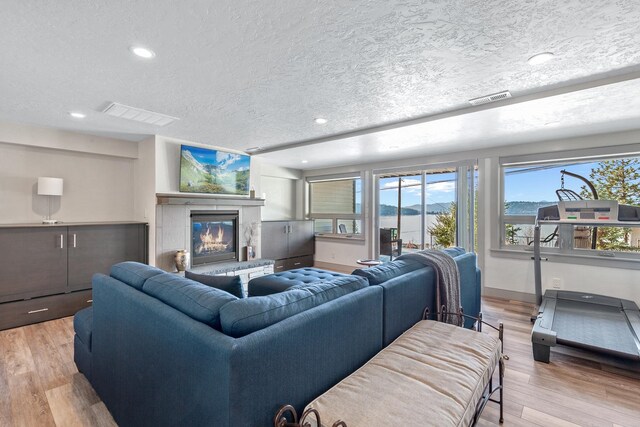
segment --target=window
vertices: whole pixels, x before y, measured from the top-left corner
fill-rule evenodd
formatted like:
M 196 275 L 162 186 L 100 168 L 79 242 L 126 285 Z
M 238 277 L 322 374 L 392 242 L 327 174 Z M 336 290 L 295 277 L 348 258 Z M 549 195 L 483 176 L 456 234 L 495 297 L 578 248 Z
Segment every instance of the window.
M 361 235 L 363 231 L 361 210 L 362 202 L 362 180 L 360 176 L 349 175 L 345 176 L 308 178 L 309 188 L 309 217 L 314 220 L 314 227 L 316 234 L 343 235 Z
M 473 250 L 474 244 L 475 216 L 475 183 L 477 179 L 477 169 L 474 160 L 455 164 L 437 165 L 427 165 L 418 169 L 398 169 L 374 171 L 376 178 L 377 215 L 376 220 L 378 231 L 378 254 L 383 257 L 430 248 L 438 248 L 454 246 L 462 246 L 469 250 Z M 388 245 L 389 235 L 395 236 L 391 241 L 402 246 L 399 251 Z
M 560 200 L 600 199 L 605 200 L 617 200 L 619 204 L 640 205 L 640 157 L 619 157 L 602 155 L 600 158 L 576 159 L 562 161 L 526 162 L 515 162 L 511 164 L 501 159 L 502 166 L 503 202 L 501 213 L 500 240 L 502 248 L 519 249 L 530 249 L 533 245 L 533 231 L 538 207 L 555 205 Z M 640 253 L 640 228 L 628 227 L 587 227 L 570 225 L 566 226 L 542 225 L 541 230 L 541 246 L 548 251 L 557 251 L 574 255 L 588 255 L 591 250 L 633 253 Z

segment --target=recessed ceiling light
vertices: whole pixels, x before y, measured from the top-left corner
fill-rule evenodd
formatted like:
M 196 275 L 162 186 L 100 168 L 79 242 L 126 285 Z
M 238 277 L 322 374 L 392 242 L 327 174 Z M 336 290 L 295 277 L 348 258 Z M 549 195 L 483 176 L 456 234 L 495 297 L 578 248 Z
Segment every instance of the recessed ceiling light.
M 135 55 L 141 58 L 148 59 L 150 59 L 155 57 L 155 52 L 147 48 L 140 46 L 130 46 L 130 51 Z
M 79 112 L 69 112 L 69 115 L 74 118 L 81 119 L 85 118 L 86 116 L 86 114 Z
M 550 52 L 544 52 L 542 53 L 536 54 L 529 58 L 527 62 L 531 65 L 538 65 L 546 62 L 550 60 L 554 57 L 554 54 Z
M 324 118 L 318 117 L 319 118 L 315 118 L 314 120 L 316 124 L 325 124 L 329 121 L 328 120 Z
M 304 163 L 302 164 L 307 163 L 308 163 L 308 160 L 302 160 L 301 163 Z

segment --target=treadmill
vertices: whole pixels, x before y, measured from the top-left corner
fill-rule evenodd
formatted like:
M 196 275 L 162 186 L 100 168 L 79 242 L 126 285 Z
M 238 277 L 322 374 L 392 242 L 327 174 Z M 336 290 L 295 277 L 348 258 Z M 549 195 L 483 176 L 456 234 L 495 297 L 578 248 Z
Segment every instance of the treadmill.
M 635 302 L 627 300 L 589 293 L 548 289 L 542 297 L 540 238 L 540 229 L 542 225 L 551 224 L 566 232 L 576 226 L 640 227 L 640 207 L 625 205 L 618 205 L 616 201 L 596 200 L 562 201 L 555 205 L 539 208 L 534 229 L 534 272 L 536 299 L 539 308 L 532 331 L 533 360 L 548 363 L 550 358 L 550 348 L 557 345 L 562 345 L 581 349 L 640 363 L 640 310 Z M 564 243 L 560 240 L 560 254 Z M 606 253 L 600 253 L 599 256 L 611 256 Z

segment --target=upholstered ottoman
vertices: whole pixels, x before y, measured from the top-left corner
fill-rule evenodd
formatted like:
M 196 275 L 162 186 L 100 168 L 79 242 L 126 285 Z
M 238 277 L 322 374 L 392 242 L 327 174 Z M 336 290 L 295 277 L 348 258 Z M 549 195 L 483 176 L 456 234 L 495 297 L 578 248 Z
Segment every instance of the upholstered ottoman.
M 281 292 L 293 286 L 323 281 L 331 280 L 340 277 L 348 276 L 349 275 L 313 268 L 300 268 L 260 277 L 250 280 L 248 284 L 248 296 L 262 296 Z

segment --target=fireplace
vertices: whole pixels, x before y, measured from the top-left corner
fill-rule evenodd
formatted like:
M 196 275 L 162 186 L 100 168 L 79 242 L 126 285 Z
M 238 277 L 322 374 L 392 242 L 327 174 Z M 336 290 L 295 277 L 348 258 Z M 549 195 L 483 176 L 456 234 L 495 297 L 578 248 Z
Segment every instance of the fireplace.
M 233 260 L 239 261 L 239 250 L 238 211 L 191 211 L 191 241 L 192 265 L 211 263 Z

